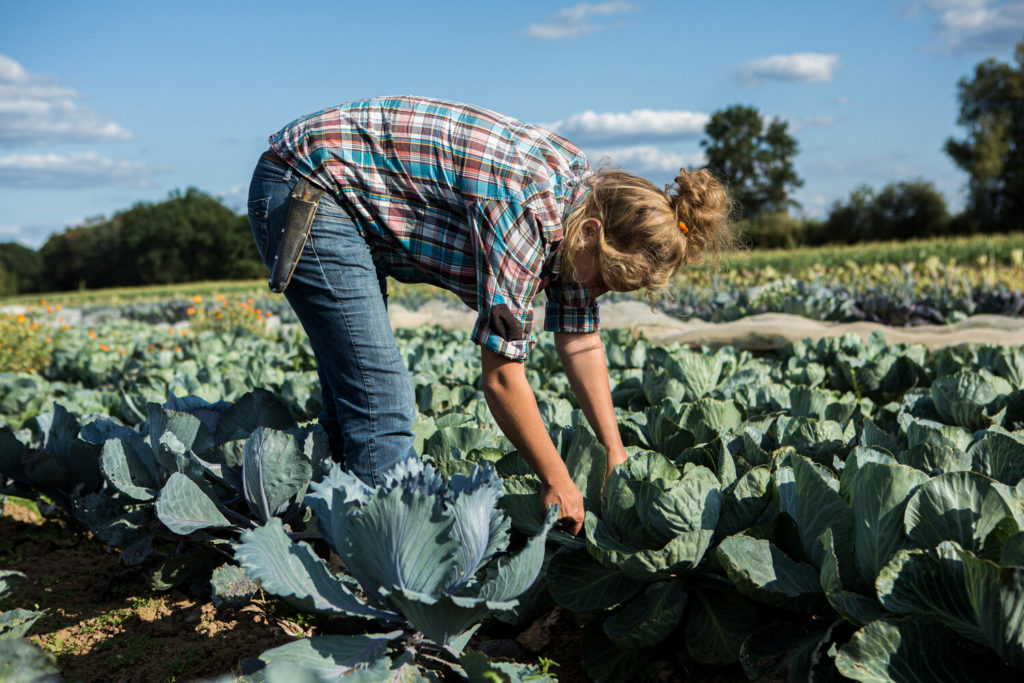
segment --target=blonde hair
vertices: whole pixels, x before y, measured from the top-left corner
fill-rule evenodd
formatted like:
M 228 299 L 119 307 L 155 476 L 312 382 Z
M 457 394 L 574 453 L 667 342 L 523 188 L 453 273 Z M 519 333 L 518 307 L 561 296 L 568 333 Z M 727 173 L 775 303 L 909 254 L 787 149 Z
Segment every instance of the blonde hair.
M 598 262 L 604 283 L 614 291 L 646 290 L 647 297 L 653 304 L 655 292 L 664 288 L 681 265 L 699 263 L 709 251 L 716 261 L 723 252 L 738 245 L 738 240 L 731 221 L 733 202 L 728 192 L 707 169 L 689 172 L 682 168 L 673 181 L 662 190 L 649 181 L 617 169 L 598 169 L 589 179 L 590 193 L 565 219 L 563 240 L 560 247 L 562 270 L 571 281 L 576 279 L 575 258 L 585 247 L 583 224 L 587 219 L 597 218 L 602 226 L 598 239 Z

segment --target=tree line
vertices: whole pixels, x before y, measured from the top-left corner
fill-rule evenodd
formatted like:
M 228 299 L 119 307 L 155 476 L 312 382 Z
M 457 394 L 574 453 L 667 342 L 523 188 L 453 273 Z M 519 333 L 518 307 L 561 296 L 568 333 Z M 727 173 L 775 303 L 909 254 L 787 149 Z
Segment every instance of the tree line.
M 799 206 L 792 193 L 803 184 L 792 163 L 799 149 L 785 122 L 777 118 L 767 121 L 756 108 L 737 104 L 715 112 L 706 126 L 702 145 L 709 168 L 727 183 L 737 201 L 739 225 L 753 247 L 770 247 L 991 232 L 1008 232 L 1024 228 L 1024 50 L 1024 40 L 1016 46 L 1013 65 L 988 58 L 958 82 L 959 124 L 966 132 L 965 138 L 945 140 L 944 151 L 968 176 L 965 211 L 951 216 L 943 197 L 931 182 L 915 178 L 888 184 L 877 190 L 866 184 L 852 189 L 848 198 L 833 203 L 823 219 L 806 219 L 792 214 Z M 262 277 L 266 274 L 253 245 L 246 217 L 238 215 L 207 194 L 191 188 L 158 203 L 140 203 L 108 219 L 98 219 L 51 236 L 37 252 L 16 243 L 0 244 L 0 294 Z
M 139 203 L 109 219 L 97 219 L 53 235 L 36 251 L 15 243 L 0 244 L 0 293 L 40 292 L 214 280 L 255 278 L 265 275 L 266 268 L 260 260 L 252 239 L 247 217 L 238 215 L 216 199 L 194 188 L 184 191 L 174 191 L 165 202 Z

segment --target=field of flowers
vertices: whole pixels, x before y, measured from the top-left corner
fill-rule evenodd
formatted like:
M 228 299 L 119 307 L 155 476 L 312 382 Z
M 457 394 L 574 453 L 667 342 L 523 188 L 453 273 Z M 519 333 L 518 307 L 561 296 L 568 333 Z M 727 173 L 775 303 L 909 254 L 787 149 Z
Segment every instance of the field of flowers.
M 22 301 L 0 321 L 0 496 L 61 526 L 49 549 L 72 544 L 117 562 L 107 574 L 144 582 L 125 613 L 86 611 L 75 633 L 126 623 L 171 594 L 187 600 L 212 642 L 247 613 L 281 627 L 209 657 L 156 657 L 158 634 L 113 656 L 101 638 L 66 644 L 67 621 L 26 552 L 32 530 L 18 528 L 18 547 L 0 548 L 0 679 L 39 680 L 107 678 L 85 661 L 103 660 L 114 680 L 338 680 L 668 680 L 907 681 L 1020 680 L 1024 655 L 1024 346 L 967 345 L 930 352 L 922 345 L 887 345 L 881 338 L 837 337 L 766 353 L 654 344 L 620 329 L 603 332 L 619 426 L 631 458 L 605 481 L 603 451 L 576 407 L 553 346 L 542 339 L 526 364 L 546 425 L 586 500 L 587 520 L 581 537 L 567 536 L 539 506 L 540 484 L 491 419 L 480 390 L 478 352 L 464 332 L 425 327 L 396 332 L 417 390 L 416 444 L 423 461 L 398 468 L 384 485 L 371 489 L 333 465 L 315 418 L 320 402 L 313 356 L 282 301 L 241 282 L 151 293 L 93 294 Z M 663 307 L 680 315 L 724 320 L 764 311 L 794 312 L 824 320 L 868 319 L 903 325 L 955 321 L 978 312 L 1022 316 L 1021 236 L 1006 244 L 954 243 L 869 249 L 774 262 L 761 253 L 716 274 L 688 273 Z M 391 300 L 413 308 L 431 294 L 413 287 L 396 289 Z

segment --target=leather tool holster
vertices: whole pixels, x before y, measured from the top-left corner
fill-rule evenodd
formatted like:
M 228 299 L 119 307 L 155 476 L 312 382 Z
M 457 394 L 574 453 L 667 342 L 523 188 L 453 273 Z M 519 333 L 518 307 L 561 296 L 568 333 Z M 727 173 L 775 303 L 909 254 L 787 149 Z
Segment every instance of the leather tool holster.
M 326 192 L 302 177 L 292 190 L 283 234 L 272 264 L 269 288 L 276 293 L 282 293 L 288 287 L 308 237 L 320 200 Z

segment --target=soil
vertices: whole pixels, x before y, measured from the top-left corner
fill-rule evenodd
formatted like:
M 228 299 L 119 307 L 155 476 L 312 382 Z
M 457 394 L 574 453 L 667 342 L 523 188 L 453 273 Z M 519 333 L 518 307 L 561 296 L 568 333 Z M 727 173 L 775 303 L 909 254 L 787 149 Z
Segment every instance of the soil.
M 305 633 L 303 627 L 274 614 L 280 605 L 262 598 L 237 611 L 217 610 L 212 603 L 197 600 L 179 592 L 158 593 L 151 590 L 144 575 L 121 567 L 116 554 L 105 553 L 103 544 L 57 520 L 43 520 L 34 510 L 7 502 L 0 520 L 0 568 L 19 570 L 27 576 L 0 604 L 0 608 L 46 609 L 46 614 L 32 627 L 30 639 L 55 657 L 65 681 L 165 682 L 211 677 L 232 671 L 244 657 L 252 657 Z
M 134 683 L 193 681 L 239 672 L 241 661 L 297 638 L 316 634 L 320 620 L 297 614 L 281 601 L 262 594 L 240 610 L 218 609 L 209 601 L 196 599 L 180 591 L 155 592 L 142 572 L 125 569 L 90 533 L 68 527 L 62 520 L 42 518 L 33 508 L 7 501 L 0 519 L 0 569 L 18 569 L 28 577 L 0 601 L 0 611 L 16 607 L 47 611 L 31 630 L 29 638 L 55 658 L 64 681 Z M 498 624 L 484 628 L 469 646 L 491 656 L 535 663 L 542 657 L 552 661 L 551 672 L 563 683 L 584 683 L 590 680 L 581 665 L 585 634 L 568 612 L 556 607 L 525 629 Z M 738 667 L 701 667 L 678 655 L 650 660 L 636 680 L 667 683 L 684 680 L 696 683 L 729 683 L 747 680 Z M 332 632 L 345 631 L 345 625 L 331 622 Z M 358 629 L 365 628 L 366 621 L 355 620 Z

